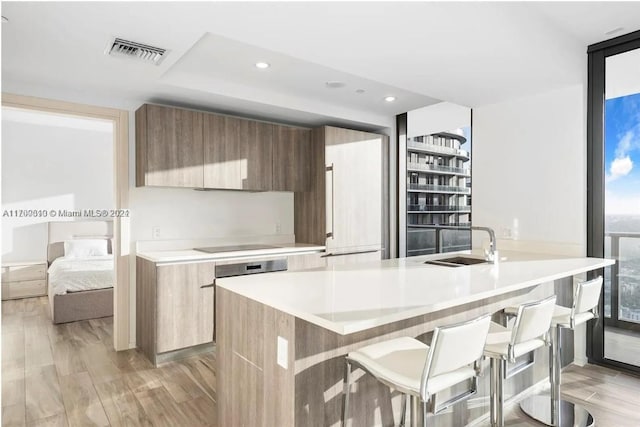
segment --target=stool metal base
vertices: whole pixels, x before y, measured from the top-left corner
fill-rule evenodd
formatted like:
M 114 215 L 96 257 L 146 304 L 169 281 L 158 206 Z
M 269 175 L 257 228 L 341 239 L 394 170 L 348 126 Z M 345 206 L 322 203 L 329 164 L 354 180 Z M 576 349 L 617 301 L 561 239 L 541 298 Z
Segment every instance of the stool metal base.
M 521 409 L 530 417 L 540 422 L 549 426 L 560 427 L 590 427 L 594 426 L 594 420 L 591 414 L 583 407 L 564 400 L 560 400 L 560 412 L 559 421 L 557 425 L 552 424 L 551 413 L 551 399 L 549 395 L 536 395 L 524 399 L 520 404 Z

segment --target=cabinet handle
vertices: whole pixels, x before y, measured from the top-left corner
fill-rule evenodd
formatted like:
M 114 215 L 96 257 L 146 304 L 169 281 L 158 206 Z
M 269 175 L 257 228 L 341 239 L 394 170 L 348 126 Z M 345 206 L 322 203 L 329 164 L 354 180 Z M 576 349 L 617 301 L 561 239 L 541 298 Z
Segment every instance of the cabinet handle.
M 379 252 L 383 249 L 371 249 L 373 250 L 356 251 L 352 252 L 334 253 L 329 253 L 319 256 L 322 258 L 335 257 L 352 255 L 365 254 Z
M 211 284 L 209 284 L 200 286 L 201 289 L 214 287 L 216 283 L 215 282 L 215 278 Z
M 330 210 L 331 216 L 330 224 L 331 226 L 330 231 L 325 234 L 327 238 L 335 239 L 334 234 L 334 221 L 335 213 L 334 209 L 335 201 L 335 188 L 334 183 L 335 179 L 334 170 L 334 165 L 333 163 L 325 167 L 326 172 L 331 172 L 331 184 L 330 189 L 331 187 L 330 200 L 331 206 Z

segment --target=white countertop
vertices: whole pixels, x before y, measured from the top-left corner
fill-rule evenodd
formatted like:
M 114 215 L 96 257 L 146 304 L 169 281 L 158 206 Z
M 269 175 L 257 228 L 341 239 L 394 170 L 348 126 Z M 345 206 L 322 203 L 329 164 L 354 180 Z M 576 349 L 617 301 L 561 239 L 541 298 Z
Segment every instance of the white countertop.
M 278 244 L 273 244 L 273 248 L 210 253 L 203 252 L 192 249 L 174 250 L 142 251 L 138 251 L 136 255 L 140 257 L 156 263 L 166 263 L 225 260 L 253 258 L 266 256 L 291 255 L 297 255 L 307 253 L 321 252 L 325 250 L 325 246 L 301 243 L 280 243 Z
M 216 285 L 340 334 L 348 334 L 491 297 L 535 286 L 539 284 L 597 269 L 614 264 L 613 260 L 593 258 L 573 258 L 551 255 L 510 252 L 501 254 L 501 261 L 494 265 L 486 264 L 458 267 L 446 267 L 424 264 L 424 260 L 449 257 L 452 253 L 380 261 L 334 267 L 325 269 L 291 272 L 283 272 L 218 279 Z

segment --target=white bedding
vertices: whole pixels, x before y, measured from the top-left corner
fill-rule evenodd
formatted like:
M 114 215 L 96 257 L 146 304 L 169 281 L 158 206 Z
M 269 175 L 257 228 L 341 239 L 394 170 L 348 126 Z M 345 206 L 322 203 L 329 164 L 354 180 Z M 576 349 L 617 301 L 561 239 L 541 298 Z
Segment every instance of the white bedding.
M 109 288 L 113 287 L 114 279 L 113 268 L 114 270 L 113 255 L 105 256 L 94 256 L 82 259 L 61 257 L 54 260 L 48 270 L 49 276 L 49 287 L 57 295 L 62 295 L 72 292 Z

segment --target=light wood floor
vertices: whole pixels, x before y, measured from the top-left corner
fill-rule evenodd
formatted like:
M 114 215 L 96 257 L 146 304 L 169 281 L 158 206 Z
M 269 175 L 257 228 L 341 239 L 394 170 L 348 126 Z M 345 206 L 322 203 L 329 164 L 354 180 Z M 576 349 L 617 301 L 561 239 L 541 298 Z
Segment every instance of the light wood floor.
M 207 426 L 216 424 L 215 358 L 210 354 L 164 365 L 156 370 L 141 354 L 134 350 L 116 353 L 112 348 L 112 318 L 99 319 L 52 326 L 48 312 L 48 299 L 44 297 L 2 302 L 2 426 L 138 426 Z
M 216 426 L 216 395 L 215 356 L 209 354 L 154 368 L 138 351 L 113 352 L 111 342 L 112 318 L 100 319 L 52 326 L 48 313 L 48 302 L 45 297 L 2 302 L 2 426 L 9 426 L 174 426 Z M 597 427 L 640 427 L 640 379 L 609 369 L 590 365 L 584 368 L 572 366 L 563 371 L 563 398 L 585 405 L 595 415 Z M 507 409 L 507 426 L 541 426 L 523 416 L 515 404 Z

